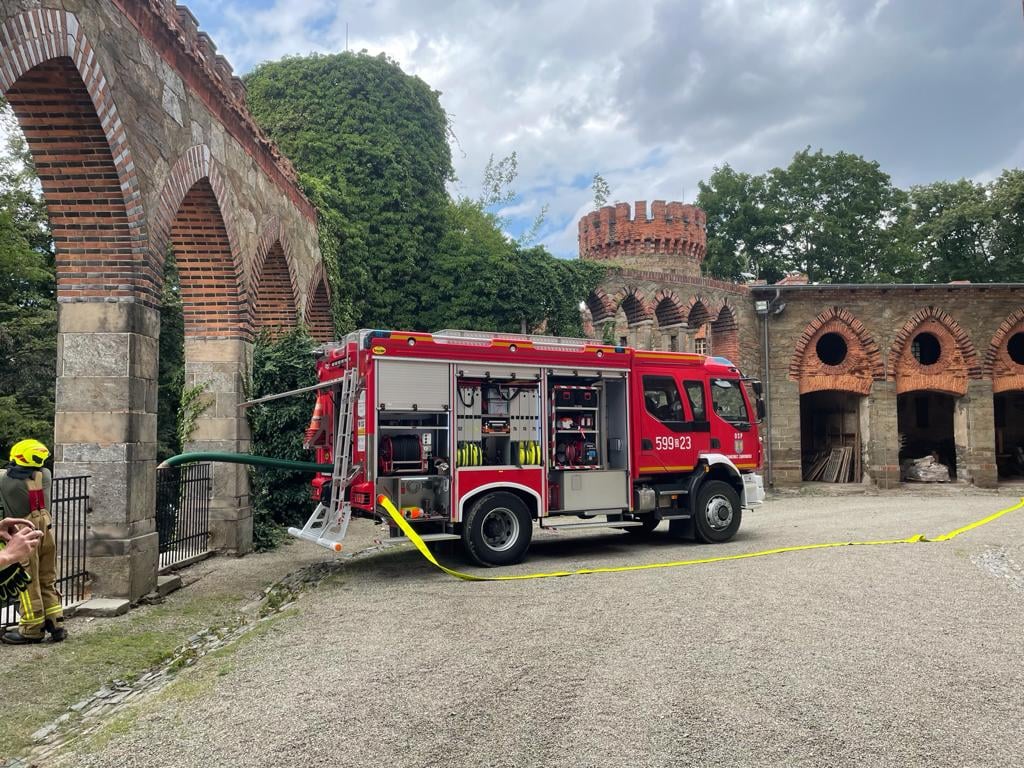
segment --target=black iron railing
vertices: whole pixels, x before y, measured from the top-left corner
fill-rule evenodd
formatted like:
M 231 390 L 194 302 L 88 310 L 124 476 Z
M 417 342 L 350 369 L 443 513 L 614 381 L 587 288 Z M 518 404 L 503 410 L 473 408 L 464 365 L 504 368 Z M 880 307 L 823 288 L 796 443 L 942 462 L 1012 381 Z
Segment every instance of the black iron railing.
M 160 569 L 166 569 L 205 554 L 209 548 L 209 518 L 211 477 L 209 464 L 193 464 L 185 466 L 157 469 L 156 500 L 156 521 L 159 543 Z
M 61 593 L 65 607 L 85 599 L 87 584 L 86 555 L 86 516 L 89 510 L 88 475 L 54 478 L 51 493 L 51 512 L 58 559 L 58 577 L 55 588 Z M 0 607 L 0 627 L 13 624 L 17 622 L 16 603 Z

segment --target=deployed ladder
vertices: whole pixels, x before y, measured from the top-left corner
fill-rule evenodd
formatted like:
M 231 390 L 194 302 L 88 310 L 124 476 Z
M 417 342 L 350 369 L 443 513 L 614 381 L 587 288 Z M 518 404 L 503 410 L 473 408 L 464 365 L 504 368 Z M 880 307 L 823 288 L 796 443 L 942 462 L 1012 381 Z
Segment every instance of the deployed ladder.
M 334 436 L 334 460 L 330 488 L 330 499 L 326 504 L 321 500 L 301 530 L 290 526 L 288 533 L 293 536 L 319 545 L 336 552 L 340 551 L 351 517 L 351 502 L 346 499 L 346 492 L 361 467 L 352 465 L 352 436 L 359 391 L 361 387 L 357 365 L 351 364 L 338 384 L 339 391 L 336 409 L 336 428 Z

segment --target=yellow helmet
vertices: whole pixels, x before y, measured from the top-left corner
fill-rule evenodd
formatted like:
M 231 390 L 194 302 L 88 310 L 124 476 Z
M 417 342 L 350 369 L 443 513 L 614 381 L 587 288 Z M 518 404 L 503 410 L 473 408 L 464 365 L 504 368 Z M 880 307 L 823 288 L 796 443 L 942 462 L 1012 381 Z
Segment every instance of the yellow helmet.
M 37 440 L 33 439 L 26 439 L 20 441 L 13 446 L 10 453 L 10 460 L 19 466 L 26 467 L 42 467 L 44 463 L 49 456 L 49 451 L 46 446 Z

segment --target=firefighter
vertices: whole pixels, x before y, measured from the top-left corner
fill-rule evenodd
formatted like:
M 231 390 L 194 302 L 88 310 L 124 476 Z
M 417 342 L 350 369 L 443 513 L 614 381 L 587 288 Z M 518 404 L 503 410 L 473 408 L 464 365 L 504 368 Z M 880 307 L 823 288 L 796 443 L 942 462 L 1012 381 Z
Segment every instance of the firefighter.
M 0 641 L 9 644 L 25 644 L 42 642 L 47 631 L 56 643 L 66 638 L 60 594 L 55 589 L 56 576 L 56 548 L 52 530 L 52 519 L 49 511 L 52 476 L 43 465 L 50 452 L 41 442 L 28 438 L 15 444 L 11 450 L 10 463 L 4 472 L 0 472 L 0 504 L 10 515 L 30 521 L 43 535 L 38 547 L 22 563 L 31 581 L 19 594 L 20 620 L 19 627 L 0 636 Z

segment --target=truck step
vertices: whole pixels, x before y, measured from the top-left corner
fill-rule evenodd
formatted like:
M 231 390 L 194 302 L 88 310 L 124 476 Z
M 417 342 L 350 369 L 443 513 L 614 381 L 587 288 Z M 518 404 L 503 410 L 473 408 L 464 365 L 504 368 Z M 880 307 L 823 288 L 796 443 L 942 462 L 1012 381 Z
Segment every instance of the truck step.
M 590 521 L 578 522 L 556 523 L 547 523 L 546 525 L 544 520 L 540 520 L 540 528 L 548 530 L 557 530 L 575 528 L 606 527 L 611 528 L 621 528 L 634 527 L 643 525 L 642 521 L 629 520 L 631 521 Z
M 457 540 L 461 539 L 460 535 L 451 533 L 431 533 L 427 534 L 420 534 L 420 539 L 425 542 Z M 408 540 L 408 539 L 405 535 L 390 537 L 389 541 Z

